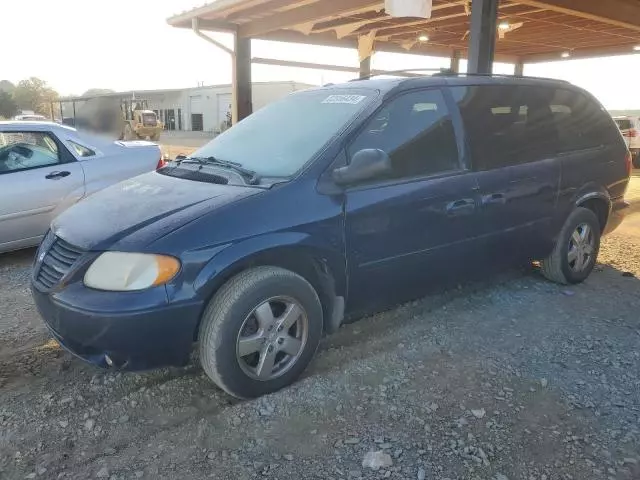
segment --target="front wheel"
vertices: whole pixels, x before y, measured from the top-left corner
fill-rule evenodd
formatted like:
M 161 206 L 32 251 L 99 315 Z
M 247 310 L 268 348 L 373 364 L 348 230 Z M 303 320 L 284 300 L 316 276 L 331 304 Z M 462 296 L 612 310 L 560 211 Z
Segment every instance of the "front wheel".
M 214 296 L 203 315 L 199 335 L 199 355 L 204 371 L 216 384 L 228 393 L 239 398 L 252 398 L 276 391 L 292 383 L 302 373 L 313 357 L 321 339 L 323 316 L 321 304 L 316 291 L 304 278 L 290 271 L 276 267 L 257 267 L 242 272 L 227 282 Z
M 591 273 L 595 265 L 600 248 L 601 230 L 599 220 L 592 210 L 580 207 L 573 211 L 563 226 L 553 251 L 550 256 L 541 262 L 542 272 L 547 279 L 560 284 L 575 284 L 583 282 Z

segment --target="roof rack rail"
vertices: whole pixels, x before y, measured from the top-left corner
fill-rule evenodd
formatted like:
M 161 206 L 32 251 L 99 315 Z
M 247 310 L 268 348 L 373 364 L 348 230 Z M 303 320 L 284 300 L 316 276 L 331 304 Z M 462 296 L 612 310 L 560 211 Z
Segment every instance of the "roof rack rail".
M 505 74 L 483 73 L 473 73 L 459 72 L 457 73 L 448 68 L 418 68 L 414 69 L 406 69 L 391 71 L 386 71 L 382 73 L 371 74 L 361 78 L 352 79 L 351 82 L 370 79 L 376 77 L 387 75 L 418 72 L 434 72 L 431 76 L 444 77 L 450 76 L 453 77 L 477 77 L 500 78 L 522 78 L 554 81 L 569 84 L 571 83 L 567 80 L 544 77 L 530 76 L 522 76 Z
M 438 68 L 417 68 L 415 69 L 405 69 L 390 71 L 386 71 L 379 73 L 374 73 L 363 77 L 357 78 L 350 80 L 352 82 L 363 80 L 367 80 L 375 77 L 389 75 L 418 72 L 432 72 L 441 73 L 450 69 Z

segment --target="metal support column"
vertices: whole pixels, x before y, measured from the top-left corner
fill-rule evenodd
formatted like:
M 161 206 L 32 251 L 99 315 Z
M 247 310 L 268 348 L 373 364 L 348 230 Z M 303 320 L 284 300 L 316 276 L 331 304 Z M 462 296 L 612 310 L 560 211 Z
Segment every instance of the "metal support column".
M 524 76 L 524 64 L 522 60 L 520 60 L 515 64 L 514 71 L 514 75 L 517 76 L 521 77 Z
M 251 47 L 251 39 L 240 37 L 235 34 L 235 42 L 234 55 L 232 59 L 233 65 L 232 71 L 233 79 L 232 81 L 233 85 L 233 122 L 235 123 L 252 114 L 252 102 Z
M 450 68 L 451 72 L 456 73 L 456 74 L 460 72 L 460 64 L 461 54 L 459 50 L 453 50 L 451 55 L 450 62 Z
M 472 9 L 471 16 L 468 72 L 473 73 L 488 74 L 492 73 L 496 40 L 496 32 L 498 13 L 498 6 L 499 0 L 473 0 L 471 7 Z
M 370 77 L 371 75 L 371 56 L 370 56 L 360 62 L 359 76 L 361 79 Z

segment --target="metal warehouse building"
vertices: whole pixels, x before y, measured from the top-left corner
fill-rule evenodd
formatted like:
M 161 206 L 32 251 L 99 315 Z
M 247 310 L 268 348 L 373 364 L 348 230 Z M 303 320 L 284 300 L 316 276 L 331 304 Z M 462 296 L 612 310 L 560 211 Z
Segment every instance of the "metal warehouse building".
M 143 99 L 148 101 L 148 108 L 155 111 L 165 126 L 165 130 L 183 130 L 213 132 L 218 132 L 231 109 L 232 93 L 232 88 L 231 84 L 205 86 L 183 89 L 151 90 L 141 90 L 111 93 L 102 96 L 122 100 Z M 313 86 L 291 81 L 275 82 L 253 83 L 252 93 L 254 110 L 259 109 L 270 103 L 295 91 L 303 90 Z M 72 116 L 74 107 L 79 111 L 85 101 L 92 97 L 77 97 L 64 99 L 63 107 L 64 117 Z

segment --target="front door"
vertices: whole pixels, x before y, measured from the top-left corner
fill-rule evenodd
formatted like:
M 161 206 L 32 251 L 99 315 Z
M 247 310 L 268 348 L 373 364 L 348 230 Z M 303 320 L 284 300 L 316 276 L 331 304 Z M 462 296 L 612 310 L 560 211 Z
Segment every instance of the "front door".
M 62 209 L 74 203 L 84 195 L 84 174 L 81 166 L 52 134 L 46 132 L 12 131 L 0 131 L 0 250 L 10 250 L 35 245 L 39 242 L 56 214 Z
M 418 295 L 430 281 L 437 281 L 467 266 L 466 260 L 475 254 L 478 200 L 477 185 L 474 175 L 461 167 L 455 133 L 446 103 L 440 90 L 429 89 L 407 93 L 393 99 L 379 111 L 347 149 L 349 158 L 361 149 L 374 148 L 384 150 L 390 156 L 394 171 L 391 176 L 351 188 L 345 193 L 346 233 L 346 247 L 349 275 L 348 309 L 352 311 L 367 311 Z

